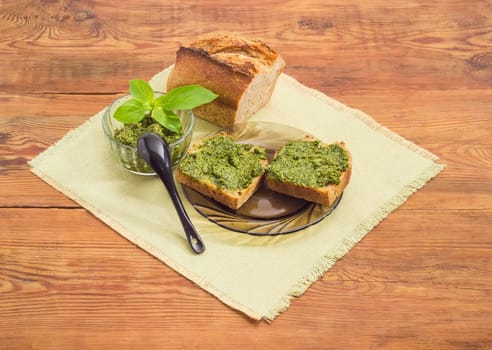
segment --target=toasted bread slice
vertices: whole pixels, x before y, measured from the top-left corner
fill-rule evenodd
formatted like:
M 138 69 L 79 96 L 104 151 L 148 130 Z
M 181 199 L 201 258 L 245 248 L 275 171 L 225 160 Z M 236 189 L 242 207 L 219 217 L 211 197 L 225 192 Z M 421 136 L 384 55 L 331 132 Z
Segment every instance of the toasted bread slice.
M 332 183 L 324 186 L 310 187 L 282 180 L 282 181 L 270 175 L 269 174 L 268 169 L 265 176 L 265 185 L 272 190 L 288 195 L 308 201 L 328 206 L 331 206 L 342 193 L 347 185 L 349 183 L 352 171 L 352 158 L 350 153 L 346 147 L 344 142 L 336 142 L 346 153 L 348 160 L 348 166 L 340 175 L 338 183 Z M 316 141 L 313 137 L 307 137 L 303 140 L 312 142 Z M 328 147 L 328 144 L 319 143 L 321 147 Z M 303 168 L 304 173 L 305 172 L 309 171 L 309 166 Z M 277 151 L 276 157 L 278 157 L 278 153 Z
M 192 146 L 186 157 L 182 161 L 178 167 L 176 174 L 176 180 L 181 183 L 222 204 L 232 209 L 238 209 L 257 191 L 262 184 L 264 176 L 264 170 L 267 164 L 266 156 L 262 160 L 258 155 L 258 159 L 261 165 L 261 174 L 252 178 L 250 183 L 241 188 L 234 189 L 230 189 L 217 185 L 218 180 L 222 180 L 209 175 L 203 176 L 199 178 L 189 175 L 181 164 L 187 164 L 188 167 L 193 160 L 192 155 L 201 151 L 207 139 Z M 244 151 L 253 153 L 257 150 L 264 151 L 263 147 L 251 146 L 250 150 Z M 228 137 L 226 133 L 221 133 L 216 136 Z M 226 166 L 234 167 L 233 163 Z

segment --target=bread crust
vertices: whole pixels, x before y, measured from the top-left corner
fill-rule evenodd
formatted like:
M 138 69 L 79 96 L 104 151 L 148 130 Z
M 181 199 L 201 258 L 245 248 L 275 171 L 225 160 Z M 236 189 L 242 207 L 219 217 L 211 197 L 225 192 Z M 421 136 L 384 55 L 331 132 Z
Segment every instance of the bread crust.
M 286 64 L 280 55 L 263 42 L 259 40 L 253 40 L 230 34 L 221 34 L 200 39 L 187 46 L 180 47 L 177 52 L 175 64 L 167 82 L 167 91 L 182 85 L 197 84 L 216 92 L 220 96 L 212 102 L 194 109 L 195 115 L 222 127 L 230 126 L 238 122 L 244 122 L 254 113 L 266 104 L 270 98 L 277 79 Z
M 262 184 L 264 176 L 263 174 L 253 179 L 252 183 L 245 189 L 237 191 L 231 191 L 223 189 L 219 189 L 216 185 L 210 182 L 200 181 L 182 173 L 181 171 L 177 170 L 176 175 L 176 180 L 181 183 L 222 204 L 234 210 L 239 208 L 259 189 Z
M 206 88 L 219 94 L 217 99 L 220 103 L 233 108 L 237 108 L 239 100 L 254 76 L 246 74 L 239 69 L 235 69 L 235 65 L 226 64 L 218 60 L 214 59 L 205 51 L 198 48 L 180 47 L 178 50 L 174 67 L 168 79 L 167 86 L 168 91 L 179 86 L 191 84 L 197 84 Z
M 331 206 L 342 193 L 348 184 L 350 180 L 352 172 L 352 157 L 344 142 L 335 142 L 339 145 L 347 152 L 349 159 L 349 165 L 346 171 L 341 174 L 339 185 L 332 185 L 316 188 L 311 188 L 277 180 L 272 178 L 267 175 L 265 177 L 265 185 L 272 190 L 288 195 L 327 206 Z M 313 138 L 308 138 L 308 140 L 313 140 Z M 328 146 L 328 144 L 323 144 L 324 146 Z

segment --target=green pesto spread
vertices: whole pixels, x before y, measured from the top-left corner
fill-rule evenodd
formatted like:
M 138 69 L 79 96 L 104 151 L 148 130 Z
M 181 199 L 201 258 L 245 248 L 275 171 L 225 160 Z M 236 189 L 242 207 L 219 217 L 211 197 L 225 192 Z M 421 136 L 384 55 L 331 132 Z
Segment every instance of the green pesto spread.
M 288 142 L 285 146 L 280 149 L 276 157 L 266 169 L 267 176 L 276 180 L 310 188 L 316 188 L 334 184 L 339 184 L 341 174 L 349 167 L 349 158 L 347 153 L 342 147 L 337 144 L 333 144 L 326 146 L 322 146 L 319 141 L 313 141 L 298 140 Z
M 243 144 L 235 143 L 233 139 L 227 136 L 222 135 L 218 135 L 205 141 L 196 152 L 190 153 L 179 163 L 179 169 L 182 173 L 200 181 L 208 180 L 215 184 L 218 188 L 234 191 L 247 188 L 252 182 L 252 179 L 264 173 L 264 168 L 261 161 L 267 159 L 266 153 L 263 148 L 255 147 L 250 144 Z
M 161 137 L 169 144 L 174 142 L 180 139 L 183 133 L 177 133 L 170 131 L 162 126 L 149 116 L 146 116 L 140 121 L 136 123 L 129 123 L 125 124 L 121 127 L 115 130 L 114 135 L 115 139 L 120 143 L 128 146 L 137 147 L 137 142 L 140 136 L 146 133 L 156 133 Z

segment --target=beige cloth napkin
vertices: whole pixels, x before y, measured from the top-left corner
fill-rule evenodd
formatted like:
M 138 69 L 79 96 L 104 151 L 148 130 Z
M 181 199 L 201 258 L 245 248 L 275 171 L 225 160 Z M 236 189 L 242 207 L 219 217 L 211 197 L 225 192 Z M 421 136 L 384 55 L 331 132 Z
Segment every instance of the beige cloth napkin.
M 444 165 L 437 163 L 434 155 L 386 129 L 361 111 L 349 108 L 319 92 L 304 86 L 289 76 L 284 74 L 280 77 L 270 103 L 253 117 L 251 121 L 267 121 L 286 124 L 302 129 L 326 142 L 344 140 L 353 155 L 353 171 L 352 178 L 337 209 L 320 223 L 293 234 L 270 237 L 259 237 L 233 232 L 220 227 L 204 218 L 184 199 L 189 215 L 205 241 L 207 249 L 203 255 L 194 255 L 188 247 L 174 209 L 164 187 L 157 177 L 144 177 L 131 174 L 122 169 L 114 159 L 101 128 L 101 112 L 97 114 L 31 161 L 32 171 L 54 187 L 84 207 L 125 237 L 230 306 L 255 319 L 273 320 L 279 313 L 287 309 L 292 298 L 301 294 L 377 224 L 434 176 L 442 170 Z M 198 119 L 194 135 L 195 140 L 216 129 L 213 125 Z M 154 89 L 164 90 L 170 67 L 155 76 L 151 81 Z

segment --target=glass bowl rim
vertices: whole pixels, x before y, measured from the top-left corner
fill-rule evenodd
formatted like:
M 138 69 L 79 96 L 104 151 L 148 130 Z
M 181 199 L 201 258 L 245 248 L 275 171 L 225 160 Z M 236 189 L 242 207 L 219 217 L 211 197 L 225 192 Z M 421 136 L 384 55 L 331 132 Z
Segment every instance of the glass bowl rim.
M 104 110 L 102 121 L 102 125 L 105 135 L 109 137 L 111 141 L 127 149 L 137 151 L 137 147 L 130 146 L 122 143 L 116 140 L 112 132 L 108 128 L 108 123 L 110 118 L 113 118 L 110 114 L 111 108 L 117 103 L 123 99 L 127 98 L 131 95 L 127 94 L 118 98 L 109 104 Z M 167 145 L 171 148 L 185 141 L 190 134 L 193 130 L 195 122 L 195 116 L 192 110 L 190 109 L 181 111 L 190 113 L 191 117 L 191 121 L 189 126 L 184 131 L 182 136 L 177 140 Z M 164 95 L 167 93 L 155 90 L 154 89 L 154 93 Z

